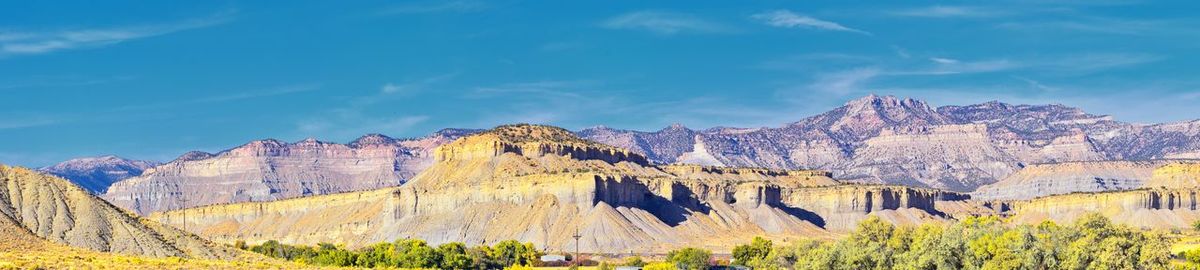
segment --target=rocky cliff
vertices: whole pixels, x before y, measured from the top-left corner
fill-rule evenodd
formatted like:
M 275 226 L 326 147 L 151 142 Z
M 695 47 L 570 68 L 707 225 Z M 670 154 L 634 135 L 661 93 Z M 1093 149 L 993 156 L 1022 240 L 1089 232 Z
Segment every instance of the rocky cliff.
M 39 169 L 40 171 L 52 174 L 67 179 L 96 194 L 103 194 L 112 183 L 129 178 L 141 175 L 143 171 L 157 165 L 157 162 L 126 159 L 116 156 L 109 155 L 105 156 L 78 158 L 69 160 L 50 166 Z
M 967 191 L 999 181 L 1029 164 L 1111 160 L 1179 159 L 1200 157 L 1200 121 L 1147 125 L 1118 122 L 1109 116 L 1089 114 L 1079 109 L 1061 105 L 1015 105 L 992 101 L 975 105 L 933 107 L 921 100 L 871 95 L 845 103 L 842 107 L 777 128 L 718 128 L 697 131 L 675 126 L 655 132 L 626 131 L 607 128 L 586 129 L 579 132 L 585 138 L 628 148 L 645 155 L 653 162 L 780 168 L 812 168 L 832 171 L 837 179 L 860 182 L 896 184 Z
M 1031 224 L 1047 220 L 1058 222 L 1071 222 L 1083 214 L 1091 212 L 1096 212 L 1108 217 L 1116 222 L 1146 229 L 1184 229 L 1191 228 L 1192 224 L 1200 219 L 1200 164 L 1192 160 L 1186 161 L 1159 161 L 1150 163 L 1155 167 L 1147 178 L 1142 187 L 1137 189 L 1103 192 L 1077 193 L 1047 196 L 1026 201 L 1014 201 L 1005 204 L 1013 208 L 1006 214 L 1013 215 L 1014 220 Z M 1135 165 L 1145 165 L 1146 161 Z
M 1151 188 L 1200 188 L 1200 160 L 1189 160 L 1187 161 L 1181 161 L 1173 162 L 1157 168 L 1153 171 L 1151 177 L 1146 181 L 1145 186 Z
M 1055 163 L 1030 165 L 996 183 L 984 186 L 971 194 L 973 198 L 983 200 L 1023 200 L 1052 195 L 1065 194 L 1077 192 L 1098 192 L 1124 190 L 1141 188 L 1151 177 L 1153 172 L 1158 168 L 1172 161 L 1162 160 L 1152 160 L 1150 161 L 1104 161 Z
M 102 197 L 118 206 L 142 214 L 158 211 L 210 204 L 269 200 L 398 186 L 434 162 L 432 151 L 437 146 L 474 131 L 466 130 L 444 130 L 427 137 L 415 139 L 395 139 L 376 134 L 366 135 L 348 144 L 340 144 L 307 139 L 292 144 L 270 139 L 250 142 L 242 146 L 217 153 L 190 152 L 173 161 L 144 171 L 141 175 L 114 183 Z
M 1047 220 L 1062 224 L 1072 222 L 1084 214 L 1094 212 L 1102 214 L 1115 222 L 1145 229 L 1181 229 L 1190 228 L 1192 223 L 1200 219 L 1197 196 L 1200 189 L 1194 188 L 1178 189 L 1157 188 L 1095 193 L 1079 193 L 1044 197 L 1026 201 L 1013 203 L 1013 221 L 1034 224 Z
M 757 234 L 775 238 L 799 235 L 819 237 L 846 230 L 871 213 L 902 223 L 912 223 L 950 218 L 936 208 L 937 201 L 965 199 L 958 194 L 896 186 L 844 186 L 832 180 L 827 172 L 685 165 L 653 165 L 643 156 L 632 151 L 583 140 L 568 131 L 546 126 L 512 125 L 465 137 L 436 149 L 436 163 L 401 187 L 264 202 L 240 203 L 193 208 L 151 215 L 154 219 L 183 226 L 217 241 L 245 240 L 253 242 L 275 239 L 291 243 L 340 242 L 353 246 L 408 237 L 424 239 L 436 243 L 460 241 L 472 244 L 489 243 L 509 239 L 526 241 L 555 250 L 564 250 L 575 245 L 570 235 L 581 233 L 580 248 L 586 252 L 649 252 L 688 245 L 727 248 Z
M 935 107 L 916 99 L 872 95 L 847 102 L 844 106 L 776 128 L 715 128 L 695 131 L 678 124 L 648 132 L 596 127 L 575 132 L 581 137 L 632 151 L 654 164 L 680 163 L 713 166 L 756 167 L 779 169 L 818 169 L 832 172 L 834 178 L 847 181 L 937 188 L 963 192 L 1002 180 L 1030 164 L 1120 160 L 1200 158 L 1200 121 L 1147 125 L 1125 123 L 1063 105 L 1014 105 L 995 101 L 972 105 Z M 434 147 L 475 131 L 448 129 L 425 138 L 400 140 L 372 134 L 345 145 L 308 140 L 289 144 L 267 139 L 218 153 L 190 152 L 142 176 L 127 179 L 103 197 L 138 213 L 217 203 L 259 201 L 399 185 L 434 162 Z M 195 196 L 201 185 L 215 195 Z
M 139 218 L 117 208 L 64 179 L 46 175 L 27 169 L 0 165 L 0 230 L 5 231 L 5 239 L 18 242 L 4 244 L 20 248 L 35 245 L 41 240 L 99 251 L 161 257 L 167 256 L 222 259 L 238 257 L 241 252 L 202 239 L 156 222 Z

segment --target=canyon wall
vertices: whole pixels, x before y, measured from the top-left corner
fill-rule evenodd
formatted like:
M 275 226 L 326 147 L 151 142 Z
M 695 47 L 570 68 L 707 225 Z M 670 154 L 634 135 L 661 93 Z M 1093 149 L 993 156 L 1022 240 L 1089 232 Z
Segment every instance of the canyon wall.
M 436 150 L 438 162 L 401 187 L 264 202 L 239 203 L 192 208 L 155 214 L 151 218 L 172 224 L 186 225 L 190 230 L 220 242 L 281 240 L 287 243 L 313 244 L 327 241 L 355 246 L 410 237 L 437 243 L 459 241 L 471 244 L 487 244 L 509 239 L 527 241 L 552 250 L 565 250 L 574 246 L 573 233 L 581 233 L 580 248 L 586 252 L 656 252 L 669 248 L 692 246 L 725 249 L 758 235 L 778 239 L 800 235 L 819 238 L 850 230 L 857 221 L 875 213 L 903 223 L 945 220 L 950 217 L 935 208 L 936 201 L 947 199 L 961 200 L 963 195 L 897 186 L 846 186 L 833 181 L 827 172 L 681 165 L 658 166 L 646 164 L 639 154 L 582 140 L 564 130 L 542 126 L 504 126 L 447 144 Z

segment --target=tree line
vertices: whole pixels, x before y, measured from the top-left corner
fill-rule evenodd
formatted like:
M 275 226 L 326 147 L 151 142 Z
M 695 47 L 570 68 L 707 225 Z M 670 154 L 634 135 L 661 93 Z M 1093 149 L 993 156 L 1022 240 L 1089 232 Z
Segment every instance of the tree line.
M 1133 229 L 1127 226 L 1114 224 L 1108 219 L 1098 214 L 1087 214 L 1069 225 L 1063 226 L 1047 221 L 1037 225 L 1017 225 L 1007 224 L 997 217 L 971 217 L 949 225 L 926 224 L 915 227 L 904 226 L 898 227 L 873 216 L 862 222 L 847 236 L 835 241 L 802 240 L 780 246 L 759 237 L 748 244 L 737 246 L 733 251 L 734 263 L 757 269 L 1167 269 L 1171 267 L 1170 240 L 1160 233 Z
M 428 245 L 425 241 L 417 239 L 403 239 L 393 242 L 379 243 L 355 250 L 351 250 L 328 243 L 323 243 L 313 246 L 282 244 L 275 240 L 271 240 L 258 245 L 248 246 L 239 241 L 235 246 L 239 248 L 273 257 L 312 265 L 372 268 L 376 267 L 458 269 L 499 269 L 516 265 L 532 266 L 539 260 L 540 254 L 531 243 L 523 243 L 513 240 L 502 241 L 493 246 L 481 245 L 468 248 L 464 243 L 455 242 L 434 246 Z

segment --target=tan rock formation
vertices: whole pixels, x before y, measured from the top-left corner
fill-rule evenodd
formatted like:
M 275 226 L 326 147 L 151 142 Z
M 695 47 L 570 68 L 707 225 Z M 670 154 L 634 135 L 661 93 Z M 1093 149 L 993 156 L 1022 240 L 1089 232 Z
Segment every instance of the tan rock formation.
M 1144 186 L 1152 188 L 1160 187 L 1171 188 L 1200 188 L 1200 162 L 1193 161 L 1187 162 L 1178 162 L 1165 165 L 1154 170 L 1151 176 Z
M 1142 187 L 1144 182 L 1151 178 L 1152 173 L 1157 168 L 1171 161 L 1088 161 L 1030 165 L 996 183 L 984 186 L 972 193 L 972 198 L 979 200 L 1023 200 L 1052 195 L 1080 192 L 1097 192 L 1134 189 Z
M 253 141 L 245 145 L 216 154 L 188 153 L 176 160 L 144 171 L 141 176 L 123 180 L 112 185 L 102 197 L 118 206 L 142 214 L 157 211 L 212 204 L 253 201 L 263 201 L 304 196 L 374 189 L 399 185 L 433 163 L 432 149 L 457 137 L 457 133 L 445 131 L 428 137 L 409 140 L 399 140 L 376 134 L 364 136 L 348 144 L 329 143 L 310 139 L 294 143 L 286 143 L 274 140 Z
M 1083 193 L 1060 195 L 1038 198 L 1030 201 L 1013 203 L 1013 220 L 1021 223 L 1036 224 L 1046 220 L 1050 220 L 1060 224 L 1072 222 L 1084 214 L 1094 212 L 1099 213 L 1118 223 L 1146 229 L 1179 229 L 1190 228 L 1191 224 L 1200 218 L 1198 195 L 1199 189 L 1175 189 L 1153 188 L 1117 192 Z
M 63 179 L 38 173 L 28 169 L 0 165 L 0 231 L 4 231 L 5 239 L 14 238 L 15 243 L 5 243 L 10 247 L 17 248 L 38 245 L 41 240 L 104 252 L 113 252 L 158 257 L 169 256 L 199 258 L 234 258 L 242 252 L 218 245 L 156 222 L 139 218 L 121 210 L 92 195 L 87 191 Z
M 256 242 L 274 239 L 290 243 L 314 244 L 322 241 L 356 246 L 408 237 L 424 239 L 434 243 L 461 241 L 471 244 L 492 243 L 508 239 L 527 241 L 558 251 L 575 245 L 570 235 L 579 232 L 583 237 L 579 246 L 586 252 L 648 252 L 687 245 L 724 249 L 759 234 L 774 238 L 797 236 L 827 237 L 831 232 L 844 231 L 871 213 L 904 223 L 948 218 L 934 208 L 937 201 L 961 195 L 928 190 L 889 186 L 841 186 L 825 172 L 712 167 L 695 165 L 651 166 L 643 156 L 627 150 L 582 140 L 565 130 L 546 126 L 514 125 L 463 138 L 436 149 L 436 163 L 402 187 L 265 202 L 241 203 L 193 208 L 151 215 L 155 219 L 175 225 L 187 221 L 187 228 L 220 242 L 240 240 Z

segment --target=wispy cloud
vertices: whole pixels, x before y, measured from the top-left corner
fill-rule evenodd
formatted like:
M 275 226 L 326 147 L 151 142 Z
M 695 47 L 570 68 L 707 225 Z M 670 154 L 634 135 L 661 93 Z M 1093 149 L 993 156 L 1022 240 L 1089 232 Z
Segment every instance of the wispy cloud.
M 457 76 L 459 74 L 457 73 L 450 73 L 406 82 L 402 83 L 395 83 L 389 82 L 385 84 L 380 88 L 380 92 L 384 94 L 391 94 L 404 95 L 426 90 L 430 86 L 450 80 Z
M 845 95 L 862 91 L 861 87 L 870 80 L 880 75 L 880 69 L 869 67 L 841 71 L 817 74 L 812 83 L 808 85 L 807 89 L 826 92 L 841 95 Z
M 959 60 L 955 59 L 939 57 L 934 57 L 930 58 L 930 60 L 936 63 L 943 64 L 956 64 L 960 62 Z
M 1057 92 L 1062 90 L 1062 88 L 1055 87 L 1044 84 L 1036 80 L 1030 79 L 1025 77 L 1016 76 L 1012 77 L 1028 84 L 1031 88 L 1042 91 L 1049 92 Z
M 232 20 L 231 11 L 204 18 L 171 23 L 103 28 L 78 29 L 55 31 L 29 32 L 0 32 L 0 57 L 16 55 L 29 55 L 42 54 L 72 49 L 100 47 L 137 39 L 163 35 L 186 30 L 201 28 L 222 24 Z
M 41 114 L 34 115 L 16 116 L 11 115 L 1 118 L 0 119 L 0 130 L 25 128 L 43 126 L 57 124 L 63 121 L 63 119 Z
M 895 10 L 886 13 L 894 16 L 909 17 L 944 18 L 976 18 L 997 17 L 1007 15 L 1007 11 L 996 8 L 991 8 L 967 6 L 948 6 L 937 5 L 932 6 Z
M 115 108 L 114 111 L 127 111 L 157 109 L 167 108 L 186 105 L 205 104 L 228 102 L 259 98 L 263 98 L 319 90 L 321 87 L 317 84 L 297 84 L 265 89 L 254 90 L 222 95 L 216 95 L 196 98 L 188 100 L 176 100 L 157 103 L 123 106 Z
M 624 29 L 641 30 L 666 35 L 682 33 L 718 33 L 732 31 L 729 27 L 716 23 L 707 21 L 688 14 L 666 12 L 650 11 L 637 11 L 624 14 L 609 19 L 600 24 L 604 27 L 612 29 Z
M 236 93 L 234 94 L 218 96 L 214 96 L 196 99 L 192 102 L 199 103 L 208 103 L 234 101 L 248 99 L 270 97 L 317 90 L 320 89 L 319 85 L 313 84 L 302 84 L 300 85 L 292 85 L 274 88 L 260 91 Z
M 933 57 L 929 59 L 933 66 L 906 67 L 896 67 L 884 73 L 888 75 L 945 75 L 966 74 L 981 73 L 1005 71 L 1020 68 L 1024 64 L 1007 59 L 998 59 L 974 61 L 966 61 L 948 58 Z
M 9 82 L 0 83 L 0 90 L 15 89 L 45 88 L 52 87 L 66 87 L 87 86 L 121 82 L 135 79 L 135 76 L 118 76 L 103 78 L 93 78 L 74 76 L 47 76 L 43 77 L 35 77 L 25 81 Z
M 1200 26 L 1195 21 L 1183 20 L 1155 19 L 1144 19 L 1109 17 L 1085 16 L 1080 16 L 1072 18 L 1041 20 L 1033 20 L 999 23 L 997 27 L 1003 29 L 1032 32 L 1051 31 L 1078 33 L 1088 33 L 1130 35 L 1195 35 L 1199 33 Z
M 777 27 L 790 28 L 804 28 L 820 30 L 836 31 L 853 32 L 868 35 L 872 35 L 869 32 L 847 27 L 837 23 L 823 20 L 803 15 L 797 14 L 787 10 L 776 10 L 752 15 L 751 18 L 758 20 L 768 25 Z
M 419 3 L 412 3 L 394 6 L 387 8 L 379 13 L 386 15 L 401 14 L 429 13 L 448 12 L 474 12 L 481 11 L 487 8 L 487 4 L 481 1 L 457 0 L 459 1 L 435 1 Z

